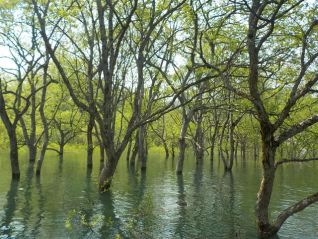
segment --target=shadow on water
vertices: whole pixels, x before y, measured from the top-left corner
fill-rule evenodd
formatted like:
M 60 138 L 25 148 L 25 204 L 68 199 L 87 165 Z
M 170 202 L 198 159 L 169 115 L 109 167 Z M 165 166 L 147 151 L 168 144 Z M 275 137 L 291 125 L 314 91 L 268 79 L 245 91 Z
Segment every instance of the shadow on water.
M 40 233 L 40 229 L 42 225 L 42 220 L 44 219 L 45 209 L 45 198 L 43 194 L 42 188 L 41 179 L 40 177 L 36 177 L 35 185 L 35 189 L 38 197 L 37 206 L 37 210 L 36 217 L 33 230 L 32 229 L 31 236 L 33 238 L 39 238 Z
M 23 207 L 21 211 L 23 219 L 22 221 L 23 227 L 22 235 L 25 236 L 28 234 L 28 230 L 30 225 L 30 218 L 32 214 L 33 210 L 32 203 L 32 188 L 33 186 L 32 181 L 34 174 L 34 164 L 30 164 L 27 168 L 25 180 L 24 179 L 22 184 L 21 184 L 24 196 L 24 198 Z
M 187 204 L 186 197 L 183 175 L 181 174 L 179 175 L 177 175 L 177 183 L 178 193 L 177 197 L 178 211 L 178 216 L 177 225 L 175 231 L 175 236 L 181 238 L 183 237 L 184 225 L 185 227 L 186 211 Z
M 82 237 L 88 238 L 92 238 L 96 237 L 98 233 L 95 231 L 94 218 L 95 213 L 94 212 L 94 206 L 95 202 L 93 197 L 91 196 L 96 192 L 96 188 L 92 187 L 92 168 L 88 167 L 86 167 L 86 175 L 85 186 L 83 190 L 83 201 L 81 204 L 80 211 L 82 219 L 81 219 L 84 226 L 82 232 Z
M 224 205 L 225 210 L 226 208 L 226 214 L 228 215 L 227 220 L 228 232 L 228 236 L 233 236 L 234 234 L 234 238 L 241 238 L 239 222 L 234 221 L 236 217 L 235 212 L 235 194 L 234 179 L 232 171 L 225 171 L 223 175 L 223 184 L 226 185 L 223 199 Z
M 114 198 L 113 194 L 111 190 L 109 190 L 99 195 L 100 208 L 99 209 L 103 219 L 100 228 L 97 232 L 101 235 L 109 235 L 108 239 L 109 238 L 113 238 L 118 234 L 119 228 L 119 219 L 116 217 L 114 205 Z
M 63 160 L 59 159 L 58 163 L 57 174 L 59 177 L 63 176 Z
M 19 181 L 17 180 L 12 180 L 10 186 L 9 191 L 8 191 L 6 196 L 7 200 L 4 211 L 4 216 L 0 225 L 0 235 L 8 236 L 9 239 L 12 236 L 13 230 L 11 223 L 13 222 L 14 215 L 17 207 L 17 198 L 19 186 Z

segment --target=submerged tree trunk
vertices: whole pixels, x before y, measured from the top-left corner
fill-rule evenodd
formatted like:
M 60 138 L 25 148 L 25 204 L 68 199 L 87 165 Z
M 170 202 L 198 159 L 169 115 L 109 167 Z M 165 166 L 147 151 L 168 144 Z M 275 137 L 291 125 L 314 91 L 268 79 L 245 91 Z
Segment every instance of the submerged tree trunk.
M 95 122 L 94 117 L 90 115 L 89 118 L 89 122 L 87 128 L 87 168 L 90 168 L 90 170 L 93 166 L 93 149 L 94 151 L 93 142 L 93 130 Z
M 18 157 L 18 148 L 16 134 L 15 130 L 9 130 L 12 132 L 8 132 L 10 143 L 10 157 L 12 173 L 12 178 L 15 179 L 19 179 L 20 177 L 20 173 Z
M 183 115 L 183 122 L 180 134 L 179 141 L 179 152 L 176 170 L 177 175 L 178 174 L 182 174 L 183 170 L 183 165 L 185 156 L 186 144 L 186 136 L 187 132 L 192 116 L 192 112 L 189 112 L 188 115 L 184 112 Z
M 171 149 L 172 159 L 176 158 L 175 157 L 175 150 L 174 143 L 171 143 Z
M 49 136 L 49 132 L 48 123 L 44 112 L 44 108 L 46 100 L 46 95 L 47 87 L 44 87 L 42 91 L 41 102 L 39 110 L 42 123 L 43 127 L 43 142 L 39 158 L 37 162 L 36 174 L 38 177 L 41 173 L 41 170 L 42 166 L 45 156 L 46 151 L 48 146 Z M 46 85 L 47 75 L 47 65 L 46 65 L 44 70 L 43 85 Z
M 129 162 L 131 153 L 132 143 L 132 139 L 130 139 L 128 145 L 128 147 L 126 157 L 126 161 Z
M 176 173 L 178 174 L 182 174 L 183 170 L 183 165 L 185 156 L 186 144 L 185 139 L 184 137 L 179 139 L 179 152 L 177 164 Z
M 102 162 L 102 164 L 105 160 L 105 148 L 103 143 L 101 142 L 99 146 L 100 146 L 100 162 Z
M 214 158 L 215 143 L 217 134 L 218 134 L 219 127 L 219 123 L 218 119 L 215 123 L 214 131 L 212 136 L 211 138 L 210 159 L 212 162 Z
M 195 136 L 195 145 L 194 150 L 195 148 L 196 162 L 197 164 L 202 163 L 202 161 L 204 157 L 204 136 L 202 128 L 202 124 L 203 116 L 202 112 L 199 112 L 199 114 L 197 118 L 197 124 Z
M 9 138 L 10 144 L 10 159 L 11 165 L 12 179 L 19 179 L 20 177 L 20 173 L 18 155 L 18 147 L 16 133 L 16 124 L 18 120 L 16 119 L 12 124 L 5 108 L 5 101 L 3 95 L 1 81 L 0 83 L 0 116 L 2 121 L 5 126 Z
M 145 130 L 146 130 L 144 125 L 142 126 L 141 126 L 139 131 L 138 146 L 138 158 L 141 164 L 141 169 L 142 171 L 146 170 L 147 165 L 147 161 L 146 142 L 146 134 Z
M 276 147 L 273 135 L 264 131 L 270 131 L 266 129 L 262 131 L 262 168 L 263 172 L 261 184 L 257 195 L 256 210 L 256 220 L 258 229 L 262 237 L 268 237 L 276 233 L 278 229 L 272 226 L 270 222 L 269 213 L 269 206 L 273 188 L 275 176 L 275 157 Z
M 241 158 L 242 160 L 246 160 L 246 139 L 245 136 L 242 140 L 241 138 L 240 146 L 242 147 L 240 147 L 241 151 Z
M 235 147 L 234 132 L 235 126 L 232 122 L 230 127 L 229 134 L 230 148 L 229 163 L 225 165 L 225 170 L 227 171 L 231 171 L 233 166 L 234 159 Z
M 101 192 L 105 192 L 106 191 L 110 188 L 113 176 L 115 172 L 119 158 L 116 154 L 115 154 L 110 157 L 108 155 L 105 161 L 103 169 L 101 171 L 99 179 L 99 189 Z
M 60 161 L 62 161 L 64 157 L 64 148 L 65 144 L 63 143 L 62 142 L 59 146 L 59 157 Z
M 253 144 L 253 148 L 254 160 L 256 161 L 258 157 L 258 153 L 257 148 L 258 147 L 257 143 L 254 142 Z
M 33 81 L 32 80 L 31 89 L 31 94 L 32 92 L 31 101 L 31 111 L 30 120 L 31 122 L 30 127 L 29 144 L 30 142 L 29 149 L 29 157 L 30 163 L 34 163 L 36 159 L 37 149 L 36 129 L 36 94 L 35 96 L 36 91 L 35 86 Z
M 133 148 L 132 154 L 130 160 L 130 164 L 131 166 L 133 165 L 134 167 L 136 159 L 138 152 L 139 135 L 139 129 L 136 134 L 134 147 Z

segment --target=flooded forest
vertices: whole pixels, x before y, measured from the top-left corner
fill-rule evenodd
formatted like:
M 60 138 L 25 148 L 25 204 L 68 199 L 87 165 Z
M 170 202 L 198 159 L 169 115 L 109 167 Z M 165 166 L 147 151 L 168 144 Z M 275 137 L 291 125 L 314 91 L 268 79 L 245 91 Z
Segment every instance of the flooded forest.
M 0 239 L 17 238 L 297 238 L 317 238 L 318 192 L 317 186 L 318 154 L 318 3 L 313 0 L 59 0 L 0 0 Z

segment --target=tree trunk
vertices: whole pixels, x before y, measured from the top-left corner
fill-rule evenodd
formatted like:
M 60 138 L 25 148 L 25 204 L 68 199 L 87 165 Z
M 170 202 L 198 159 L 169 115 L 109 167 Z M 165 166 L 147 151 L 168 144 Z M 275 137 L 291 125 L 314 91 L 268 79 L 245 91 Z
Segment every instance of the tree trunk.
M 163 144 L 165 152 L 165 159 L 168 159 L 169 157 L 169 149 L 167 144 L 166 141 L 163 141 Z
M 141 169 L 142 171 L 146 170 L 147 164 L 146 146 L 145 131 L 145 125 L 141 126 L 139 131 L 138 146 L 138 158 L 141 164 Z
M 271 198 L 274 183 L 275 175 L 275 157 L 276 147 L 274 141 L 273 135 L 268 134 L 263 131 L 262 140 L 262 166 L 263 174 L 261 184 L 257 195 L 256 210 L 256 219 L 257 225 L 259 232 L 262 237 L 268 237 L 276 233 L 278 229 L 272 226 L 270 222 L 269 213 L 269 206 Z
M 184 159 L 185 157 L 186 143 L 185 139 L 189 125 L 190 121 L 192 117 L 192 112 L 189 112 L 188 115 L 184 112 L 183 115 L 183 122 L 180 134 L 179 141 L 179 152 L 177 164 L 176 171 L 177 174 L 182 174 L 183 168 Z
M 36 94 L 35 96 L 36 92 L 35 86 L 33 81 L 32 80 L 31 89 L 32 94 L 31 101 L 31 106 L 30 123 L 30 127 L 29 144 L 30 142 L 29 149 L 29 157 L 30 163 L 34 163 L 36 159 L 37 149 L 37 147 L 36 142 L 37 144 L 36 135 Z
M 92 133 L 94 126 L 94 116 L 93 118 L 90 114 L 89 118 L 89 122 L 87 128 L 87 168 L 90 168 L 90 170 L 93 166 L 93 149 L 94 151 L 93 142 L 93 131 Z
M 175 150 L 174 143 L 172 143 L 171 146 L 172 159 L 176 158 L 175 157 Z
M 129 162 L 131 153 L 132 143 L 132 139 L 130 139 L 128 145 L 128 147 L 126 157 L 126 161 Z
M 12 132 L 9 132 L 10 148 L 10 157 L 12 174 L 12 178 L 15 179 L 19 179 L 20 177 L 20 173 L 18 157 L 18 151 L 17 140 L 15 130 L 9 130 Z
M 179 152 L 177 165 L 176 172 L 178 174 L 182 174 L 183 170 L 183 166 L 185 154 L 186 145 L 185 138 L 180 138 L 179 141 Z
M 105 160 L 105 148 L 103 143 L 101 141 L 100 146 L 100 162 L 104 162 Z
M 64 155 L 64 144 L 65 143 L 59 145 L 59 157 L 60 161 L 63 161 Z
M 40 152 L 40 156 L 37 162 L 36 174 L 38 177 L 41 173 L 41 170 L 47 148 L 49 139 L 49 135 L 47 122 L 43 111 L 42 113 L 40 109 L 40 113 L 42 121 L 42 122 L 44 129 L 43 138 L 43 142 L 42 147 Z
M 45 141 L 45 143 L 44 141 L 40 152 L 40 156 L 37 162 L 36 174 L 38 177 L 41 173 L 41 170 L 45 155 L 48 144 L 48 141 Z
M 105 161 L 103 169 L 101 171 L 99 179 L 99 188 L 100 192 L 104 192 L 108 190 L 110 188 L 113 176 L 115 172 L 119 158 L 116 154 L 109 157 L 109 155 Z
M 40 152 L 40 156 L 37 162 L 36 174 L 38 177 L 41 173 L 41 170 L 48 144 L 49 138 L 49 132 L 48 123 L 45 115 L 44 110 L 46 99 L 47 86 L 44 85 L 46 85 L 47 81 L 47 71 L 48 65 L 46 64 L 44 69 L 43 84 L 44 87 L 42 91 L 41 102 L 39 109 L 40 117 L 42 122 L 43 128 L 43 142 L 42 147 Z
M 29 145 L 29 160 L 32 165 L 35 161 L 36 156 L 37 152 L 37 149 L 34 141 L 33 143 Z
M 241 156 L 242 160 L 246 160 L 246 139 L 245 138 L 241 140 Z
M 254 159 L 256 161 L 258 157 L 257 148 L 257 143 L 253 143 L 253 147 Z
M 217 125 L 219 125 L 218 121 L 216 121 L 214 130 L 211 140 L 210 158 L 211 161 L 213 161 L 214 157 L 214 153 L 215 145 L 216 137 L 218 132 L 219 126 Z
M 236 140 L 235 147 L 235 153 L 234 154 L 235 160 L 237 160 L 238 150 L 238 144 L 239 144 L 238 140 Z
M 202 128 L 202 124 L 203 116 L 201 112 L 199 112 L 199 115 L 197 120 L 197 124 L 195 136 L 195 148 L 196 162 L 197 164 L 202 163 L 202 161 L 204 157 L 204 136 Z
M 231 171 L 233 166 L 234 158 L 235 148 L 234 131 L 235 126 L 233 125 L 230 126 L 229 138 L 230 144 L 230 148 L 229 163 L 225 165 L 225 170 L 227 171 Z

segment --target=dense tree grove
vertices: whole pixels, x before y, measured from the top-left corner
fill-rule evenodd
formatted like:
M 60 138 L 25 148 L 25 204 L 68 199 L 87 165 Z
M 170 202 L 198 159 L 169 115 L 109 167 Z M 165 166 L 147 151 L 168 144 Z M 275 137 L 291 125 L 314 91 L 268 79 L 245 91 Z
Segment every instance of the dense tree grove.
M 256 221 L 260 236 L 267 237 L 277 233 L 287 218 L 318 201 L 318 193 L 304 198 L 284 210 L 275 218 L 270 218 L 270 203 L 277 168 L 286 163 L 303 162 L 317 160 L 318 114 L 317 98 L 318 88 L 318 9 L 316 1 L 290 0 L 225 0 L 221 1 L 167 0 L 34 0 L 0 1 L 0 49 L 2 53 L 0 61 L 0 132 L 1 148 L 10 148 L 10 158 L 13 180 L 18 180 L 20 176 L 18 148 L 25 146 L 29 153 L 30 166 L 36 165 L 36 175 L 40 176 L 47 149 L 55 151 L 62 162 L 65 145 L 82 143 L 87 151 L 87 167 L 93 169 L 93 152 L 98 149 L 101 163 L 99 190 L 103 192 L 109 189 L 119 160 L 123 155 L 134 168 L 137 159 L 140 163 L 140 170 L 146 171 L 148 152 L 152 147 L 162 147 L 166 158 L 176 158 L 176 175 L 182 174 L 186 151 L 193 151 L 197 165 L 206 160 L 220 159 L 226 172 L 231 171 L 234 160 L 260 160 L 263 174 L 256 202 Z

